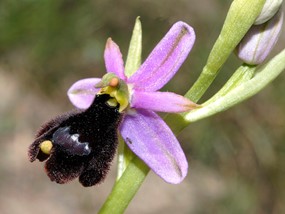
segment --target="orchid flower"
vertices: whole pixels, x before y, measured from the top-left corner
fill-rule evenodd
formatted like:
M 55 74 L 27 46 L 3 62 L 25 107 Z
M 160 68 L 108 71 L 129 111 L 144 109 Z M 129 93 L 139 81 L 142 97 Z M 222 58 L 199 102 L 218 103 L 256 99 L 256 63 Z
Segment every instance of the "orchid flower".
M 167 125 L 154 111 L 175 113 L 188 111 L 199 106 L 181 95 L 170 92 L 162 92 L 158 91 L 174 76 L 188 55 L 195 41 L 195 34 L 193 29 L 184 22 L 176 22 L 165 36 L 158 44 L 135 73 L 129 76 L 125 74 L 124 64 L 120 50 L 117 44 L 110 39 L 107 40 L 104 57 L 107 73 L 102 79 L 98 78 L 89 78 L 80 80 L 74 83 L 68 91 L 68 95 L 72 103 L 78 108 L 83 109 L 87 109 L 92 103 L 96 94 L 110 94 L 120 105 L 120 111 L 125 113 L 119 128 L 121 135 L 128 147 L 150 167 L 153 171 L 167 182 L 176 184 L 182 181 L 187 174 L 188 168 L 188 164 L 184 153 L 178 141 L 175 136 Z

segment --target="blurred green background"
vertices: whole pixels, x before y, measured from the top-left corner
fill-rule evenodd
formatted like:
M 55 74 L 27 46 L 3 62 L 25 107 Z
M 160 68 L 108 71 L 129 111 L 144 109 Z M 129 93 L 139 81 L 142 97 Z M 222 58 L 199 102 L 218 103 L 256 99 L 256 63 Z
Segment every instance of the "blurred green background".
M 231 0 L 168 0 L 144 1 L 126 0 L 115 1 L 107 0 L 0 0 L 0 185 L 0 210 L 1 214 L 50 213 L 58 214 L 83 213 L 96 213 L 109 193 L 115 178 L 115 162 L 110 174 L 104 183 L 92 188 L 84 188 L 76 181 L 64 185 L 60 185 L 50 182 L 43 169 L 43 164 L 38 162 L 30 164 L 27 157 L 27 147 L 32 143 L 35 132 L 42 123 L 54 116 L 72 108 L 66 95 L 66 91 L 72 83 L 81 78 L 102 76 L 105 72 L 103 53 L 106 40 L 110 36 L 119 45 L 124 56 L 126 56 L 133 26 L 136 17 L 140 15 L 143 27 L 143 57 L 145 58 L 174 22 L 182 20 L 193 26 L 197 35 L 196 43 L 184 66 L 164 89 L 184 94 L 198 76 L 207 58 L 209 52 L 220 30 L 230 4 Z M 239 105 L 223 113 L 190 125 L 178 136 L 190 162 L 189 174 L 183 183 L 176 185 L 167 184 L 151 172 L 126 212 L 127 213 L 233 213 L 285 213 L 285 95 L 285 74 L 283 73 L 270 85 L 258 95 Z M 218 90 L 240 63 L 233 54 L 223 68 L 220 74 L 203 99 L 206 99 Z M 278 52 L 285 47 L 284 30 L 274 52 Z

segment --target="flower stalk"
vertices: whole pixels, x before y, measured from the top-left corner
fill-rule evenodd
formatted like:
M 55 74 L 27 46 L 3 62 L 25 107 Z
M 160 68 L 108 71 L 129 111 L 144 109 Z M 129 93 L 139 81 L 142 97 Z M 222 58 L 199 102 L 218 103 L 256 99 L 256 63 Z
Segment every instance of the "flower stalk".
M 129 164 L 123 174 L 118 181 L 116 181 L 110 194 L 98 213 L 101 214 L 110 214 L 108 213 L 117 214 L 123 213 L 128 206 L 128 205 L 135 195 L 145 179 L 150 169 L 141 159 L 135 156 Z

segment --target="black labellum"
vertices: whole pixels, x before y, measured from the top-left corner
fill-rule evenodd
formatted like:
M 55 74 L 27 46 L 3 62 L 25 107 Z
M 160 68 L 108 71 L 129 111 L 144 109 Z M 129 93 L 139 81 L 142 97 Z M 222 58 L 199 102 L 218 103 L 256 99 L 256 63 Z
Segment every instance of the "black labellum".
M 123 115 L 119 111 L 119 104 L 115 107 L 110 106 L 106 103 L 110 98 L 109 94 L 96 95 L 96 96 L 91 106 L 86 111 L 73 111 L 57 117 L 45 124 L 36 136 L 36 140 L 30 145 L 28 154 L 31 162 L 37 159 L 40 161 L 46 161 L 45 166 L 46 171 L 51 180 L 62 184 L 78 177 L 80 182 L 83 186 L 91 186 L 103 181 L 109 169 L 117 148 L 118 140 L 118 135 L 117 130 Z M 49 155 L 42 152 L 39 146 L 44 141 L 51 141 L 53 146 Z

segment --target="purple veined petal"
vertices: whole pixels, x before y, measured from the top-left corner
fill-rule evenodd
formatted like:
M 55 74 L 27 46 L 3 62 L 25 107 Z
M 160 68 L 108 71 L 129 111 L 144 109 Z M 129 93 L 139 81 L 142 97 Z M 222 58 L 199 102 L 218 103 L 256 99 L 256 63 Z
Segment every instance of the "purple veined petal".
M 192 27 L 181 21 L 174 24 L 162 40 L 161 40 L 138 70 L 137 72 L 132 75 L 129 79 L 128 83 L 133 83 L 135 89 L 146 91 L 154 91 L 158 90 L 164 86 L 175 74 L 178 70 L 188 55 L 194 43 L 195 39 L 195 33 Z
M 183 151 L 178 141 L 170 129 L 162 119 L 158 115 L 151 111 L 141 109 L 134 112 L 136 113 L 126 115 L 123 122 L 120 127 L 122 136 L 125 141 L 131 150 L 147 164 L 153 171 L 167 182 L 175 184 L 179 183 L 186 177 L 188 170 L 188 164 Z
M 188 111 L 198 107 L 199 105 L 180 95 L 174 93 L 168 92 L 150 92 L 134 91 L 132 95 L 131 106 L 131 107 L 136 108 L 148 109 L 150 110 L 162 112 L 169 112 L 176 113 Z
M 121 52 L 120 51 L 119 46 L 110 38 L 108 38 L 105 49 L 104 54 L 105 65 L 107 70 L 107 72 L 111 72 L 115 74 L 120 78 L 123 80 L 126 80 L 126 77 L 124 73 L 124 64 Z
M 76 107 L 82 109 L 86 109 L 90 106 L 93 101 L 95 96 L 99 91 L 101 89 L 95 87 L 96 84 L 102 80 L 99 78 L 85 78 L 87 79 L 83 79 L 76 82 L 70 87 L 67 93 L 68 96 L 72 104 Z

